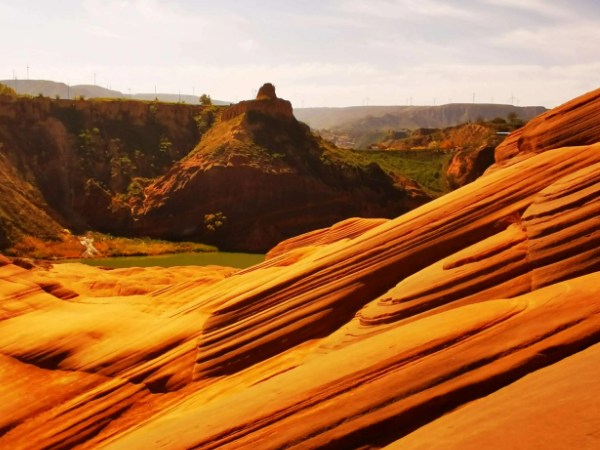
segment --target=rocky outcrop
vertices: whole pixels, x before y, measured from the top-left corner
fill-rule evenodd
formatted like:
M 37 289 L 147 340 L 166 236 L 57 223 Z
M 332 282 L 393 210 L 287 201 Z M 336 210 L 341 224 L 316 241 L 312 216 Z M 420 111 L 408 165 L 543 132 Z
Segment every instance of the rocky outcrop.
M 256 99 L 259 100 L 270 100 L 277 99 L 276 90 L 274 85 L 270 83 L 266 83 L 258 90 Z
M 32 235 L 45 239 L 58 239 L 62 234 L 67 221 L 54 211 L 48 204 L 38 189 L 24 177 L 19 169 L 20 158 L 10 152 L 6 145 L 0 144 L 0 242 L 1 248 L 6 248 L 23 237 Z
M 487 169 L 494 164 L 495 146 L 485 144 L 474 149 L 459 150 L 452 158 L 446 172 L 446 182 L 449 189 L 454 190 L 471 183 L 484 174 Z
M 277 99 L 269 99 L 246 101 L 241 102 L 226 108 L 222 115 L 222 121 L 228 121 L 247 113 L 254 113 L 274 115 L 289 119 L 293 119 L 293 111 L 291 103 L 285 100 L 275 98 Z
M 123 278 L 90 274 L 90 279 L 114 283 L 105 294 L 140 294 L 115 297 L 91 297 L 96 288 L 73 278 L 77 271 L 66 267 L 62 276 L 52 268 L 42 276 L 39 269 L 25 270 L 0 257 L 0 395 L 0 447 L 32 450 L 52 448 L 97 449 L 282 449 L 445 448 L 507 450 L 522 445 L 551 449 L 597 447 L 597 372 L 600 338 L 600 143 L 535 152 L 437 200 L 389 221 L 353 219 L 282 243 L 263 264 L 233 273 L 213 268 L 174 284 L 158 282 L 160 271 L 121 273 L 150 288 L 146 294 L 128 291 Z M 63 295 L 68 288 L 76 297 Z
M 129 235 L 131 227 L 131 209 L 121 200 L 113 195 L 99 184 L 96 180 L 91 179 L 86 182 L 82 196 L 76 200 L 77 209 L 86 217 L 86 221 L 92 228 L 101 232 L 125 235 Z
M 285 239 L 313 230 L 330 226 L 349 217 L 393 217 L 430 200 L 421 190 L 421 196 L 390 177 L 377 165 L 357 166 L 346 161 L 344 153 L 312 134 L 306 125 L 272 112 L 262 113 L 252 110 L 230 120 L 221 121 L 206 134 L 189 158 L 175 165 L 172 170 L 146 189 L 143 208 L 136 210 L 134 231 L 138 234 L 178 240 L 195 240 L 216 245 L 220 248 L 256 253 L 266 252 Z M 217 230 L 206 226 L 205 218 L 220 212 L 226 219 Z M 270 100 L 254 100 L 257 105 L 269 105 Z
M 272 84 L 268 83 L 261 87 L 258 92 L 256 100 L 247 101 L 243 101 L 227 108 L 223 112 L 221 120 L 226 121 L 231 120 L 244 114 L 251 113 L 266 114 L 289 119 L 294 119 L 292 104 L 288 101 L 278 98 L 275 92 L 275 88 Z

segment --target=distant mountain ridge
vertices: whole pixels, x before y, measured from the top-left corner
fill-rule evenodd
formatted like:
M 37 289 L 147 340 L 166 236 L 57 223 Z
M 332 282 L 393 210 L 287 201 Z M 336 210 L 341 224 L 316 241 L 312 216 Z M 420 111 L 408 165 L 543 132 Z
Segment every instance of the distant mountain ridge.
M 388 130 L 430 128 L 444 128 L 458 125 L 479 119 L 489 120 L 499 117 L 505 118 L 510 113 L 515 112 L 522 119 L 528 121 L 548 110 L 544 107 L 517 107 L 512 105 L 490 104 L 460 104 L 456 103 L 438 106 L 378 106 L 335 108 L 315 108 L 295 109 L 294 113 L 298 120 L 305 122 L 313 129 L 326 129 L 339 133 L 370 132 L 380 130 Z
M 199 103 L 199 96 L 173 94 L 165 93 L 142 93 L 129 95 L 116 90 L 112 90 L 95 85 L 77 85 L 69 86 L 65 83 L 43 80 L 0 80 L 0 84 L 3 84 L 12 88 L 20 95 L 36 95 L 41 94 L 45 96 L 52 97 L 59 96 L 65 99 L 83 95 L 87 98 L 125 98 L 137 100 L 146 100 L 151 101 L 157 98 L 163 102 L 184 102 L 194 104 Z M 218 105 L 229 105 L 230 102 L 213 99 L 213 104 Z

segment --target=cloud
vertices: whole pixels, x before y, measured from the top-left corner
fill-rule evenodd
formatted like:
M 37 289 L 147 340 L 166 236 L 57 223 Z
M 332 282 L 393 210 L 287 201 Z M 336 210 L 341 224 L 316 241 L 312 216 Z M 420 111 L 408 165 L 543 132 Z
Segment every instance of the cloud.
M 480 0 L 481 3 L 493 6 L 512 9 L 518 9 L 533 12 L 540 15 L 563 19 L 575 17 L 571 10 L 568 8 L 558 6 L 554 4 L 549 0 Z
M 96 26 L 89 26 L 91 27 L 86 27 L 86 32 L 89 34 L 94 36 L 106 38 L 121 39 L 124 37 L 105 28 Z
M 475 16 L 474 12 L 469 8 L 461 8 L 440 0 L 351 0 L 339 3 L 339 8 L 344 12 L 371 16 L 390 19 L 406 19 L 417 16 L 429 16 L 450 17 L 467 19 Z
M 513 49 L 523 49 L 565 61 L 573 62 L 600 59 L 600 49 L 597 44 L 600 39 L 600 23 L 587 23 L 583 22 L 576 27 L 568 25 L 549 27 L 541 27 L 529 29 L 521 28 L 510 31 L 502 35 L 493 38 L 489 41 L 495 45 Z
M 108 20 L 112 22 L 135 24 L 142 22 L 149 24 L 180 24 L 194 21 L 198 24 L 203 23 L 203 18 L 184 8 L 179 2 L 175 1 L 143 0 L 84 0 L 83 3 L 84 8 L 90 17 L 97 19 Z
M 243 51 L 248 53 L 253 51 L 258 48 L 258 44 L 253 40 L 251 39 L 247 39 L 240 42 L 239 43 L 239 48 Z
M 126 0 L 84 0 L 82 3 L 83 8 L 89 15 L 102 18 L 111 17 L 117 14 L 122 14 L 130 5 L 132 1 Z
M 250 98 L 251 92 L 267 81 L 277 84 L 279 94 L 298 104 L 304 100 L 306 106 L 337 106 L 360 105 L 366 96 L 375 104 L 402 104 L 411 96 L 415 103 L 431 104 L 436 100 L 469 101 L 475 91 L 477 98 L 506 102 L 513 92 L 522 104 L 554 106 L 597 86 L 600 52 L 595 44 L 600 40 L 600 21 L 590 0 L 578 0 L 567 6 L 559 0 L 449 0 L 312 0 L 301 2 L 272 2 L 272 7 L 249 5 L 245 1 L 213 3 L 190 0 L 72 0 L 85 7 L 62 10 L 38 8 L 0 0 L 0 36 L 6 41 L 18 36 L 19 46 L 7 46 L 2 56 L 3 76 L 9 79 L 13 68 L 35 67 L 35 77 L 87 84 L 93 74 L 120 91 L 153 92 L 155 83 L 162 92 L 205 91 L 217 99 L 229 100 Z M 31 4 L 45 5 L 46 0 L 29 0 Z M 10 16 L 4 15 L 8 3 L 12 5 Z M 27 14 L 28 20 L 18 20 Z

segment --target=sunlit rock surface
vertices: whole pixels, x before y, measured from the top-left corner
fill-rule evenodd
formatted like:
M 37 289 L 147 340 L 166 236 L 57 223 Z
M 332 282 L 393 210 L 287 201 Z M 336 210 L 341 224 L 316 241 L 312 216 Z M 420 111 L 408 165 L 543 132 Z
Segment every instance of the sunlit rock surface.
M 594 92 L 535 120 L 498 150 L 496 166 L 476 182 L 393 220 L 353 219 L 280 243 L 262 264 L 242 271 L 224 268 L 125 269 L 114 271 L 70 265 L 27 270 L 0 257 L 0 448 L 15 449 L 336 449 L 594 449 L 600 446 L 597 424 L 600 411 L 597 370 L 600 352 L 600 148 L 581 121 L 599 111 Z

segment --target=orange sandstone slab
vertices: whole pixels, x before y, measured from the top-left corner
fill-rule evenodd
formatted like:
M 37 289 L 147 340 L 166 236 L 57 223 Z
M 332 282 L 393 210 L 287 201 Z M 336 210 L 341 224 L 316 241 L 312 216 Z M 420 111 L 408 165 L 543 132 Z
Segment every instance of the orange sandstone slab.
M 271 250 L 266 256 L 267 261 L 271 259 L 298 248 L 328 245 L 346 239 L 350 240 L 360 236 L 372 229 L 389 221 L 389 219 L 372 219 L 352 218 L 338 223 L 331 227 L 315 231 L 296 237 L 287 240 L 281 243 Z
M 224 399 L 180 413 L 175 408 L 132 432 L 115 439 L 102 448 L 114 450 L 134 448 L 203 449 L 276 449 L 283 448 L 312 449 L 351 449 L 369 445 L 382 446 L 396 440 L 458 406 L 502 388 L 527 374 L 584 349 L 600 340 L 600 274 L 593 274 L 546 288 L 512 300 L 489 301 L 456 309 L 411 323 L 362 340 L 355 344 L 323 356 Z
M 497 170 L 514 164 L 543 152 L 564 147 L 588 145 L 600 142 L 600 89 L 583 95 L 541 115 L 532 120 L 523 128 L 511 134 L 496 150 L 495 154 L 496 164 L 489 169 L 487 174 Z
M 516 449 L 539 450 L 563 450 L 567 449 L 592 450 L 600 448 L 600 434 L 598 430 L 600 409 L 600 344 L 595 346 L 539 371 L 535 372 L 496 392 L 448 415 L 432 422 L 385 448 L 385 450 L 512 450 Z
M 210 304 L 217 307 L 204 326 L 198 354 L 197 378 L 232 373 L 272 356 L 306 340 L 325 336 L 349 321 L 361 307 L 383 294 L 405 278 L 440 260 L 496 234 L 506 227 L 509 218 L 524 211 L 532 204 L 538 193 L 563 177 L 600 162 L 600 145 L 550 151 L 489 176 L 387 223 L 379 226 L 348 242 L 337 242 L 313 253 L 287 268 L 270 273 L 246 272 L 232 277 L 208 289 L 175 314 L 188 314 L 202 305 Z

